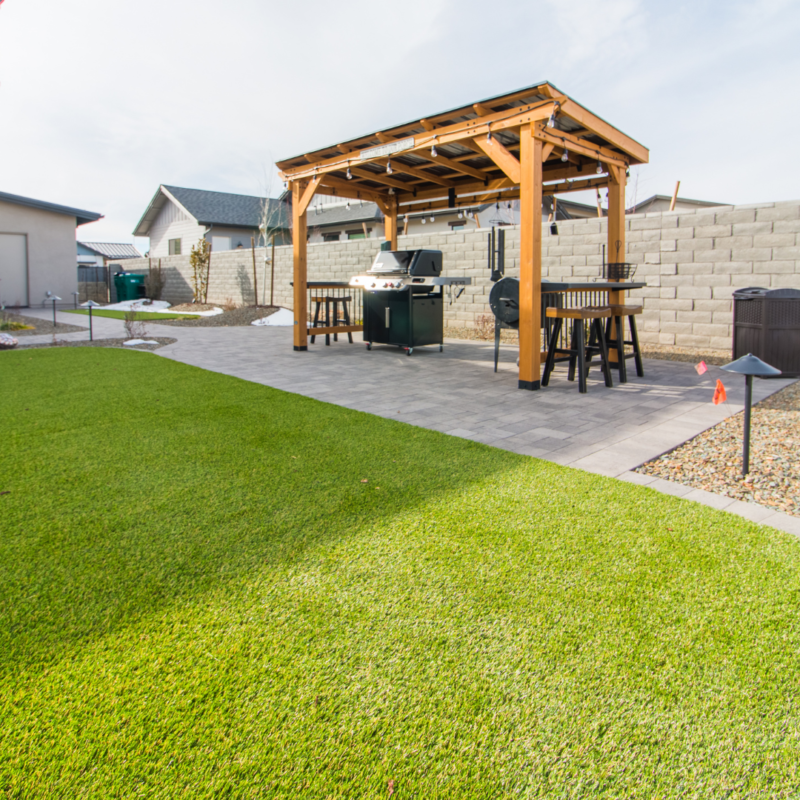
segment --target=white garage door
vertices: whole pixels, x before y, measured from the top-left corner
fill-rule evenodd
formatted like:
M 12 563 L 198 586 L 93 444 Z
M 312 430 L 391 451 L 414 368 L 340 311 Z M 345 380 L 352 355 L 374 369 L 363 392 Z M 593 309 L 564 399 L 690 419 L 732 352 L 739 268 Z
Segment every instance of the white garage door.
M 26 240 L 25 234 L 0 234 L 0 304 L 7 306 L 28 306 Z

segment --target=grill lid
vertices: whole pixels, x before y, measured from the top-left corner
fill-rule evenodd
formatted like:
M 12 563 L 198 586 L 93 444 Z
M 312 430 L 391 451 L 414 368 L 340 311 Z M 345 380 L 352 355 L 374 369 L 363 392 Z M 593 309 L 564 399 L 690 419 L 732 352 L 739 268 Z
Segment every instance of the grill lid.
M 407 274 L 413 276 L 438 276 L 442 270 L 442 252 L 434 250 L 411 250 L 407 251 L 382 251 L 378 253 L 369 271 L 370 275 L 403 275 Z

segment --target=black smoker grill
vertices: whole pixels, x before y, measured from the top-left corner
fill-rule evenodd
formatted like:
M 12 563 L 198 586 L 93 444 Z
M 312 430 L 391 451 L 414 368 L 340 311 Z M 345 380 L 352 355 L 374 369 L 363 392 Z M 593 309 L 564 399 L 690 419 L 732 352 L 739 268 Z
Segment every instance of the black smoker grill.
M 363 338 L 370 350 L 373 343 L 403 347 L 410 356 L 414 347 L 438 344 L 441 352 L 443 345 L 443 315 L 445 286 L 452 293 L 454 286 L 465 286 L 471 283 L 471 278 L 442 278 L 442 252 L 434 250 L 412 250 L 408 251 L 380 251 L 367 274 L 353 277 L 349 285 L 363 289 Z

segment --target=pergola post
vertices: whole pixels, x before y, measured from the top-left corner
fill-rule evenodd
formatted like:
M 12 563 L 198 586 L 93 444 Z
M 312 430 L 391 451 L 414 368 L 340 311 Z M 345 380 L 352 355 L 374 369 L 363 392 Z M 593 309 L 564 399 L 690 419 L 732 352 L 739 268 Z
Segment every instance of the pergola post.
M 624 262 L 626 258 L 625 231 L 625 204 L 626 170 L 609 164 L 608 203 L 608 244 L 607 249 L 609 262 Z M 609 305 L 619 305 L 624 303 L 624 291 L 612 291 L 607 294 Z M 609 361 L 614 362 L 618 360 L 616 348 L 610 348 L 609 353 Z M 616 321 L 612 317 L 610 335 L 614 341 L 616 336 Z
M 306 184 L 299 181 L 292 181 L 292 207 L 293 225 L 292 230 L 293 252 L 293 291 L 294 331 L 293 342 L 295 351 L 307 351 L 307 329 L 308 325 L 307 302 L 307 224 L 306 209 L 302 202 Z
M 520 313 L 519 336 L 519 389 L 538 390 L 541 385 L 541 276 L 542 254 L 542 188 L 543 178 L 542 155 L 542 141 L 534 137 L 532 125 L 523 125 L 520 130 L 520 280 L 519 293 Z
M 397 238 L 398 234 L 397 221 L 397 201 L 395 197 L 390 197 L 386 205 L 386 209 L 384 213 L 385 238 L 390 244 L 390 250 L 397 250 Z

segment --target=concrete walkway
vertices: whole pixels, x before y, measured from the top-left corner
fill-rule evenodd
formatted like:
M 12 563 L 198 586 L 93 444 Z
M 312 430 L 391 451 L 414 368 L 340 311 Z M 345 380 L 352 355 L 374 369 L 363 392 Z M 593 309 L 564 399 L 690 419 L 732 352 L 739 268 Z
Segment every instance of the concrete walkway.
M 352 346 L 345 337 L 326 348 L 323 336 L 303 354 L 292 351 L 292 329 L 263 327 L 183 328 L 146 323 L 150 335 L 175 337 L 178 341 L 156 351 L 160 356 L 321 400 L 631 482 L 713 506 L 800 535 L 800 519 L 769 509 L 633 472 L 633 468 L 676 447 L 743 408 L 744 380 L 713 367 L 701 378 L 690 363 L 645 360 L 645 378 L 637 378 L 631 361 L 628 384 L 606 388 L 598 367 L 591 371 L 585 396 L 566 377 L 566 366 L 557 366 L 548 388 L 533 393 L 517 389 L 516 347 L 503 347 L 499 372 L 493 373 L 493 343 L 449 339 L 442 354 L 436 347 L 420 348 L 409 357 L 401 349 L 377 346 L 368 352 L 356 333 Z M 790 380 L 754 381 L 755 402 L 790 384 Z M 122 320 L 97 319 L 94 335 L 123 336 Z M 717 377 L 726 384 L 728 402 L 715 407 L 711 401 Z M 60 321 L 88 325 L 87 318 L 64 313 Z M 64 339 L 87 337 L 83 333 L 59 335 Z

